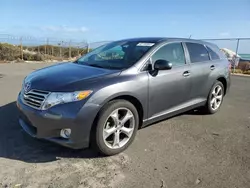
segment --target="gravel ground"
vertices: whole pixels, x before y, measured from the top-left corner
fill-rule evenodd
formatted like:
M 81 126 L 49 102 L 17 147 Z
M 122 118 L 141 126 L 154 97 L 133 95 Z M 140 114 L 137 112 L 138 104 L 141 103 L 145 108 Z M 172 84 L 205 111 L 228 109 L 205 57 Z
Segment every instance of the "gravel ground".
M 27 187 L 31 188 L 42 187 L 82 187 L 86 188 L 119 187 L 132 188 L 136 187 L 169 188 L 189 188 L 193 187 L 202 188 L 250 188 L 250 182 L 250 77 L 233 76 L 231 90 L 225 99 L 221 109 L 216 115 L 203 115 L 195 111 L 186 113 L 150 126 L 139 131 L 134 142 L 124 153 L 111 157 L 103 158 L 90 150 L 84 150 L 76 151 L 61 147 L 44 141 L 40 141 L 29 137 L 20 128 L 17 121 L 17 110 L 15 106 L 15 101 L 23 79 L 27 73 L 50 64 L 0 64 L 0 128 L 0 187 Z

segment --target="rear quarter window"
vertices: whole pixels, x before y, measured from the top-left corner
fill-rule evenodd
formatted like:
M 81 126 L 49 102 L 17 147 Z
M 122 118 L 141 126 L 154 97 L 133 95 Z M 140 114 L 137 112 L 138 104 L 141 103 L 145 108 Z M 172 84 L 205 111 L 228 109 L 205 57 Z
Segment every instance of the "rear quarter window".
M 209 53 L 212 60 L 215 60 L 220 59 L 220 56 L 214 51 L 209 47 L 207 45 L 207 49 Z

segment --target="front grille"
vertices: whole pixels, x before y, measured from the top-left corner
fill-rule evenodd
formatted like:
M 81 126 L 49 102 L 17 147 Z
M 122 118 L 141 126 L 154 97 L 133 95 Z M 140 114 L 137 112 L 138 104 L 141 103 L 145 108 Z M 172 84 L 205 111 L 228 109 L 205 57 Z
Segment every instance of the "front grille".
M 36 90 L 32 90 L 27 93 L 22 92 L 22 94 L 23 102 L 27 105 L 33 108 L 37 109 L 41 109 L 41 107 L 45 100 L 49 94 L 49 92 L 45 91 Z

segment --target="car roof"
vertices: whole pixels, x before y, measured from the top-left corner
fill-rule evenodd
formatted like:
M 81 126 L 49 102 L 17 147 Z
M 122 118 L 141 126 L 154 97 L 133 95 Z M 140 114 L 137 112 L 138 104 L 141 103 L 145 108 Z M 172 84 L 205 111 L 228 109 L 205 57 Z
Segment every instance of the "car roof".
M 183 38 L 179 38 L 163 37 L 136 37 L 138 38 L 133 38 L 123 39 L 119 41 L 133 41 L 148 42 L 152 42 L 157 43 L 167 41 L 180 41 L 193 42 L 206 43 L 203 41 L 195 39 Z
M 154 43 L 171 42 L 176 42 L 174 41 L 179 42 L 177 41 L 186 42 L 190 42 L 203 44 L 216 49 L 219 49 L 217 45 L 213 43 L 202 40 L 197 39 L 181 38 L 162 37 L 136 37 L 138 38 L 133 38 L 118 40 L 121 41 L 135 41 L 148 43 L 152 42 L 150 43 Z

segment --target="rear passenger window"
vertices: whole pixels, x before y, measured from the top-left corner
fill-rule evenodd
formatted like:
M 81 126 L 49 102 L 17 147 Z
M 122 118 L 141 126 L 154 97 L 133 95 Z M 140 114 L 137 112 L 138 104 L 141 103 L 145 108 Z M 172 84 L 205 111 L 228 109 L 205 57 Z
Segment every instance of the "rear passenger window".
M 209 53 L 213 61 L 214 60 L 220 59 L 219 55 L 211 49 L 212 48 L 207 47 Z
M 186 45 L 188 49 L 190 57 L 191 63 L 201 62 L 205 61 L 209 61 L 210 59 L 209 60 L 209 55 L 207 50 L 204 46 L 204 45 L 196 43 L 186 43 Z

